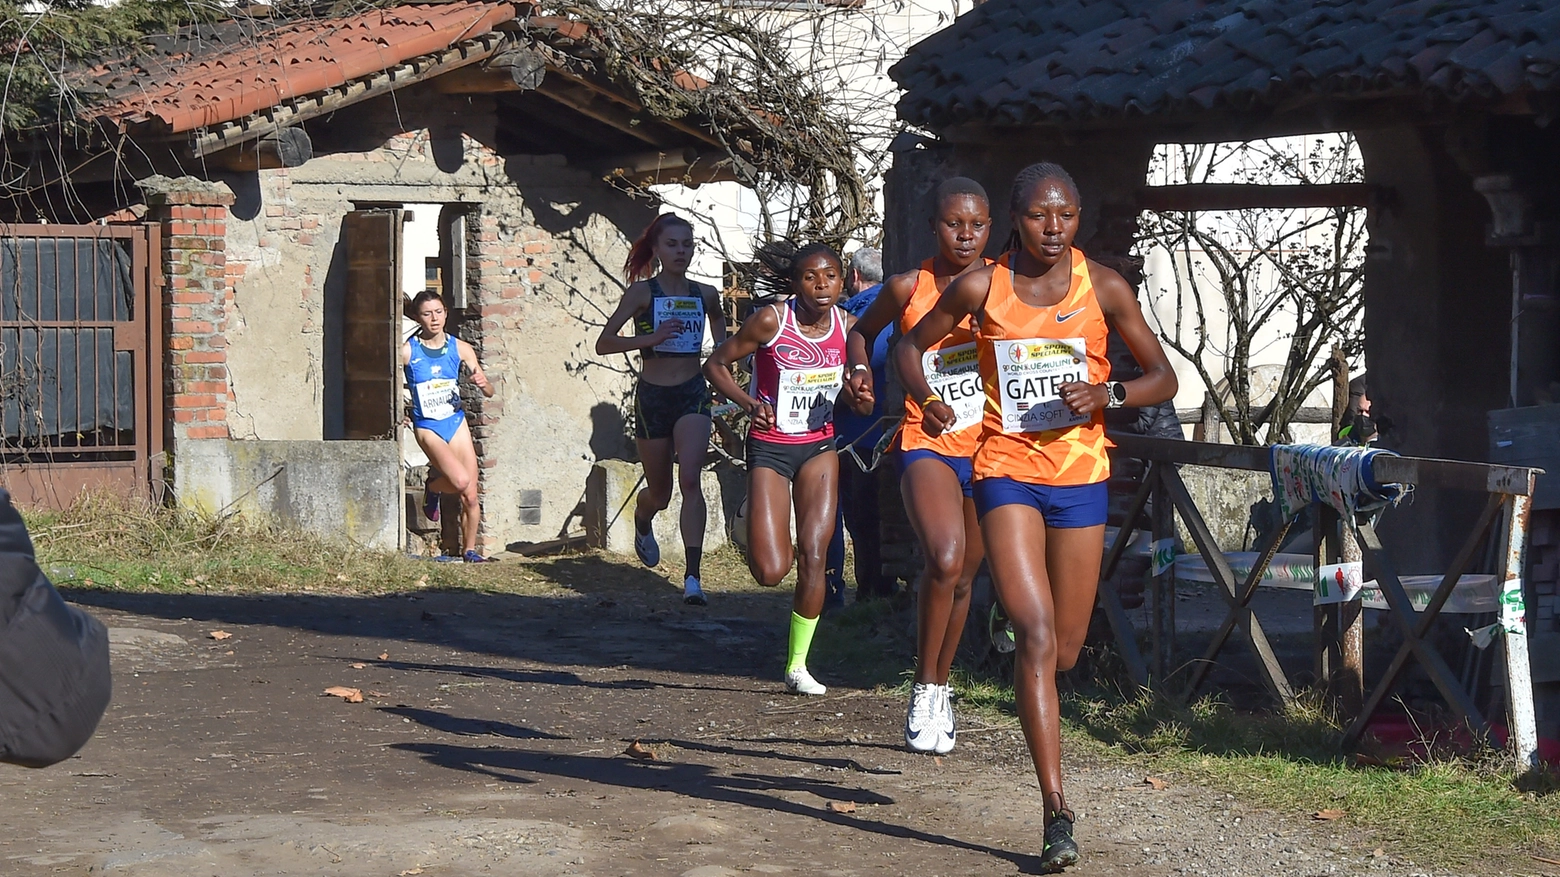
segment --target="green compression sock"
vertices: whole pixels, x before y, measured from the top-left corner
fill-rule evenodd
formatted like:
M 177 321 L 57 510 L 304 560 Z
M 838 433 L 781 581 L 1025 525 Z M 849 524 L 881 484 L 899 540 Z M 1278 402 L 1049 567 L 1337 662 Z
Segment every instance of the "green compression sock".
M 787 673 L 804 668 L 812 640 L 818 624 L 818 618 L 806 619 L 793 611 L 791 615 L 788 654 L 786 669 Z

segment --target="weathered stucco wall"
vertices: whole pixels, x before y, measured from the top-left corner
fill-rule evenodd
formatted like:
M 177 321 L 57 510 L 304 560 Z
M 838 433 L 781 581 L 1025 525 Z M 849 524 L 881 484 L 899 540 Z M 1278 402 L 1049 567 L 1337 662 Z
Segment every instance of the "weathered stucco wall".
M 299 168 L 223 176 L 236 193 L 226 244 L 232 293 L 227 309 L 232 433 L 238 439 L 327 440 L 341 437 L 341 315 L 346 257 L 339 240 L 342 215 L 367 206 L 440 203 L 469 205 L 467 270 L 469 305 L 452 330 L 476 346 L 497 392 L 493 400 L 472 400 L 474 433 L 482 460 L 485 549 L 555 537 L 581 501 L 593 461 L 628 455 L 622 408 L 633 378 L 625 356 L 605 361 L 593 355 L 594 336 L 622 293 L 618 274 L 630 238 L 652 219 L 655 211 L 557 156 L 501 156 L 494 151 L 492 98 L 447 96 L 417 87 L 353 107 L 309 128 L 317 157 Z M 539 519 L 533 491 L 541 491 Z M 522 524 L 522 493 L 529 509 Z

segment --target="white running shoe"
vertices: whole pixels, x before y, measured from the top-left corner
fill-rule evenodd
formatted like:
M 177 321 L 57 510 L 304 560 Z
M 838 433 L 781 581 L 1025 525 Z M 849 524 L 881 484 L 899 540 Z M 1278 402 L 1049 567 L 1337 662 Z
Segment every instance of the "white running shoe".
M 707 600 L 702 590 L 699 579 L 690 575 L 685 578 L 683 599 L 685 604 L 697 606 L 707 606 Z
M 955 748 L 956 738 L 956 726 L 955 715 L 951 705 L 951 686 L 947 685 L 935 686 L 937 693 L 937 707 L 935 711 L 938 732 L 933 752 L 938 755 L 947 755 Z
M 914 683 L 912 689 L 904 731 L 906 744 L 912 751 L 924 753 L 932 752 L 940 741 L 941 733 L 940 698 L 940 687 L 935 684 Z
M 634 542 L 634 550 L 639 560 L 648 567 L 654 567 L 658 565 L 660 560 L 659 549 L 652 527 L 643 534 L 636 532 Z
M 816 681 L 805 667 L 786 672 L 785 679 L 786 688 L 789 693 L 815 696 L 826 695 L 827 687 Z

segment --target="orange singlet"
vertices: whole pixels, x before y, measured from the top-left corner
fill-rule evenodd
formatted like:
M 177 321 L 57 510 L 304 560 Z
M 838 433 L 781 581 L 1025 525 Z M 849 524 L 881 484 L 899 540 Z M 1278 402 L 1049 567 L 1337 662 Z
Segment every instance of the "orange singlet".
M 1072 381 L 1105 382 L 1111 370 L 1105 353 L 1108 327 L 1093 288 L 1086 257 L 1078 248 L 1070 248 L 1071 282 L 1067 295 L 1056 306 L 1036 307 L 1023 303 L 1015 294 L 1008 253 L 995 266 L 987 300 L 974 324 L 986 405 L 978 446 L 973 459 L 974 479 L 1005 477 L 1021 482 L 1051 486 L 1087 485 L 1106 481 L 1110 472 L 1102 411 L 1090 417 L 1075 416 L 1060 398 L 1060 385 Z
M 954 425 L 935 438 L 928 437 L 922 428 L 923 414 L 920 400 L 907 397 L 899 441 L 900 450 L 928 450 L 948 457 L 969 458 L 975 450 L 980 431 L 984 401 L 971 318 L 966 316 L 947 336 L 922 355 L 922 368 L 931 389 L 953 408 L 957 419 Z M 915 287 L 900 318 L 900 332 L 907 334 L 938 302 L 940 295 L 936 285 L 932 258 L 920 265 Z

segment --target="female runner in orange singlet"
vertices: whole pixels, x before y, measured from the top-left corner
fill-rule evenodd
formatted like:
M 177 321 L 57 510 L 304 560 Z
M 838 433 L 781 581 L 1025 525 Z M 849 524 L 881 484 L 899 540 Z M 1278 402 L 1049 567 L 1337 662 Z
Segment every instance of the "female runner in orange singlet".
M 954 748 L 956 733 L 948 680 L 969 608 L 971 584 L 984 554 L 973 501 L 971 460 L 980 430 L 983 403 L 971 324 L 966 317 L 918 361 L 917 368 L 958 415 L 954 425 L 933 438 L 922 429 L 921 395 L 906 397 L 904 418 L 895 446 L 905 507 L 927 563 L 917 585 L 917 662 L 905 727 L 906 745 L 913 751 L 946 754 Z M 853 328 L 849 338 L 851 383 L 871 388 L 868 343 L 890 322 L 898 318 L 902 332 L 907 332 L 934 306 L 943 290 L 957 277 L 988 264 L 983 255 L 990 233 L 990 207 L 986 191 L 974 180 L 955 176 L 938 185 L 931 225 L 938 243 L 938 254 L 917 269 L 894 276 Z
M 1042 866 L 1055 870 L 1077 862 L 1080 854 L 1072 836 L 1074 818 L 1062 791 L 1059 718 L 1055 674 L 1074 666 L 1092 613 L 1102 558 L 1109 464 L 1102 412 L 1106 407 L 1154 405 L 1175 395 L 1178 382 L 1157 339 L 1143 317 L 1131 287 L 1116 273 L 1089 260 L 1071 245 L 1079 228 L 1080 198 L 1071 177 L 1057 164 L 1037 164 L 1024 169 L 1013 183 L 1010 208 L 1018 243 L 994 265 L 960 276 L 894 352 L 907 395 L 923 399 L 925 434 L 935 436 L 957 422 L 956 411 L 934 393 L 918 366 L 925 351 L 939 344 L 965 317 L 973 318 L 986 401 L 980 439 L 973 459 L 975 500 L 994 584 L 1017 637 L 1015 692 L 1022 726 L 1045 800 L 1046 822 Z M 1126 384 L 1110 381 L 1105 339 L 1110 329 L 1118 331 L 1145 372 Z

